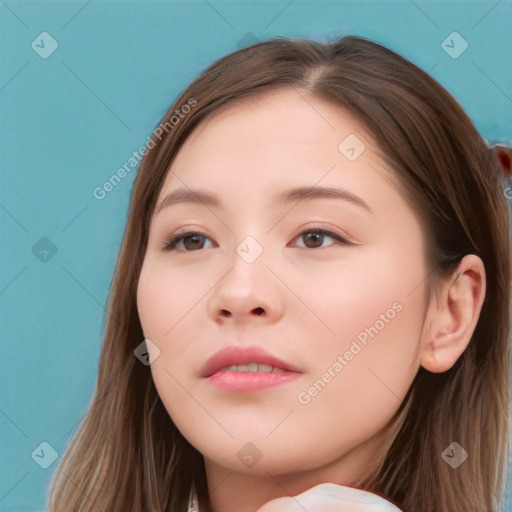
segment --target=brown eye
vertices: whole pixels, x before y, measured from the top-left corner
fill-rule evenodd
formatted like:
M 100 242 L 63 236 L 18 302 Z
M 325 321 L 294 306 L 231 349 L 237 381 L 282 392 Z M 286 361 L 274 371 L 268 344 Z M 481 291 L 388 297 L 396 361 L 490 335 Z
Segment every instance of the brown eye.
M 192 232 L 187 233 L 173 235 L 164 245 L 164 250 L 177 250 L 190 252 L 196 250 L 205 248 L 205 240 L 210 240 L 208 237 L 200 233 Z
M 311 248 L 321 247 L 323 243 L 324 239 L 324 235 L 322 233 L 316 232 L 307 232 L 306 234 L 302 235 L 305 242 L 306 247 Z
M 300 245 L 298 246 L 309 248 L 322 248 L 325 241 L 329 239 L 333 239 L 337 241 L 342 244 L 351 245 L 351 243 L 343 237 L 339 235 L 332 232 L 321 229 L 307 230 L 300 234 L 298 238 L 304 240 L 304 245 Z M 333 245 L 332 242 L 326 246 Z
M 183 242 L 183 245 L 187 250 L 202 249 L 204 244 L 204 237 L 201 235 L 191 235 L 182 238 Z

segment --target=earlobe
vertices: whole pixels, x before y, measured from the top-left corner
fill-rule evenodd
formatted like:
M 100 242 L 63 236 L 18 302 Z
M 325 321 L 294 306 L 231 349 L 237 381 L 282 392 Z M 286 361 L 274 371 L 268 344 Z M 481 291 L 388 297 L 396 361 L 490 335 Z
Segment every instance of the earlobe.
M 437 295 L 436 306 L 429 312 L 430 316 L 429 328 L 424 336 L 424 344 L 421 355 L 420 365 L 432 373 L 441 373 L 450 369 L 464 352 L 469 344 L 477 323 L 485 296 L 485 269 L 482 261 L 477 255 L 467 255 L 461 261 L 455 272 L 441 284 Z

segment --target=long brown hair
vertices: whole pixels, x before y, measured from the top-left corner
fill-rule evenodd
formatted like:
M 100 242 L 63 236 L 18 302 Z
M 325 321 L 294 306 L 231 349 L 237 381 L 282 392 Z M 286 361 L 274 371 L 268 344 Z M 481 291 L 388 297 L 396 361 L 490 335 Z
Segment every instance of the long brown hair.
M 133 354 L 144 339 L 136 306 L 137 283 L 146 248 L 150 220 L 168 168 L 186 139 L 203 120 L 236 103 L 250 102 L 260 93 L 283 86 L 328 100 L 354 113 L 378 143 L 383 157 L 394 171 L 404 196 L 423 221 L 427 245 L 425 290 L 429 298 L 440 278 L 453 271 L 463 254 L 477 254 L 483 261 L 487 277 L 486 295 L 476 328 L 468 347 L 450 370 L 436 375 L 420 367 L 399 412 L 403 414 L 395 437 L 378 470 L 361 486 L 390 500 L 406 512 L 497 512 L 504 497 L 508 466 L 509 429 L 511 253 L 510 216 L 503 190 L 503 180 L 493 154 L 461 107 L 443 87 L 415 65 L 383 46 L 363 38 L 349 36 L 330 43 L 274 38 L 234 52 L 211 65 L 176 99 L 153 134 L 133 185 L 127 223 L 108 299 L 104 337 L 95 392 L 87 412 L 55 472 L 49 495 L 49 512 L 90 511 L 185 511 L 192 481 L 196 487 L 202 511 L 210 509 L 203 457 L 179 432 L 159 399 L 149 368 Z M 467 451 L 468 459 L 454 470 L 441 454 L 454 441 Z

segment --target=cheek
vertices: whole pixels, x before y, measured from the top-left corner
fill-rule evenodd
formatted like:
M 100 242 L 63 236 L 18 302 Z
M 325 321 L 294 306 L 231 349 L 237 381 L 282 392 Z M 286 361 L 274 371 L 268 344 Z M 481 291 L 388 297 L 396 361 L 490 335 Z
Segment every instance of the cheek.
M 137 304 L 140 321 L 146 336 L 150 339 L 162 342 L 172 338 L 175 331 L 183 319 L 191 314 L 201 295 L 205 293 L 205 286 L 201 286 L 198 280 L 184 278 L 183 273 L 176 272 L 164 265 L 153 264 L 149 261 L 144 263 L 139 279 L 137 291 Z
M 194 411 L 188 412 L 191 402 L 190 397 L 182 386 L 187 380 L 183 365 L 180 358 L 190 349 L 190 322 L 194 312 L 193 305 L 197 303 L 197 294 L 201 291 L 191 286 L 185 286 L 180 280 L 179 275 L 161 265 L 153 265 L 151 260 L 146 260 L 140 274 L 137 290 L 137 304 L 139 317 L 145 337 L 158 346 L 160 353 L 152 362 L 150 368 L 155 386 L 164 406 L 178 428 L 186 431 L 186 427 L 194 416 Z
M 345 294 L 339 298 L 337 315 L 333 309 L 331 316 L 324 310 L 326 320 L 336 332 L 336 336 L 327 334 L 321 337 L 320 342 L 308 348 L 311 363 L 308 378 L 295 398 L 295 403 L 300 404 L 295 409 L 294 418 L 310 439 L 332 439 L 332 442 L 316 446 L 317 453 L 309 455 L 316 460 L 329 457 L 331 453 L 359 445 L 386 428 L 403 401 L 417 372 L 419 364 L 418 344 L 422 315 L 422 302 L 420 293 L 414 293 L 407 297 L 400 287 L 382 286 L 384 282 L 377 282 L 375 287 L 366 288 L 367 293 Z
M 322 289 L 311 295 L 311 307 L 334 332 L 322 331 L 321 343 L 316 344 L 314 350 L 315 358 L 311 365 L 311 394 L 306 388 L 302 403 L 308 402 L 306 409 L 316 408 L 321 415 L 338 417 L 341 421 L 349 415 L 355 424 L 370 425 L 372 429 L 386 424 L 397 409 L 405 396 L 419 367 L 419 342 L 424 309 L 423 285 L 424 271 L 418 249 L 398 251 L 391 243 L 387 249 L 379 252 L 379 257 L 360 257 L 360 264 L 349 271 L 334 274 L 329 282 L 325 281 Z
M 357 337 L 363 342 L 374 338 L 385 340 L 387 348 L 400 342 L 408 345 L 418 339 L 411 340 L 410 334 L 416 335 L 418 324 L 421 320 L 425 272 L 420 252 L 420 245 L 410 244 L 404 245 L 390 241 L 375 247 L 362 248 L 349 254 L 334 265 L 317 266 L 301 270 L 287 276 L 289 285 L 303 301 L 305 308 L 297 302 L 296 311 L 303 309 L 299 321 L 307 330 L 312 342 L 317 338 L 322 340 L 321 344 L 310 345 L 315 349 L 331 355 L 350 348 L 350 341 Z M 410 319 L 403 322 L 404 316 Z
M 165 285 L 165 280 L 156 279 L 156 273 L 150 270 L 143 269 L 140 274 L 137 291 L 137 305 L 140 320 L 145 336 L 153 341 L 161 338 L 172 325 L 172 319 L 168 313 L 173 310 L 173 304 L 169 303 L 173 295 Z
M 205 306 L 208 292 L 212 285 L 208 279 L 201 279 L 197 272 L 193 273 L 174 268 L 166 262 L 156 262 L 149 257 L 144 263 L 139 278 L 137 292 L 137 304 L 140 322 L 145 336 L 157 346 L 160 352 L 158 356 L 152 363 L 150 368 L 157 388 L 166 408 L 171 412 L 171 405 L 181 410 L 186 409 L 182 403 L 191 403 L 180 384 L 188 386 L 192 375 L 200 369 L 191 365 L 198 361 L 202 362 L 203 355 L 198 352 L 197 339 L 207 320 L 205 313 Z

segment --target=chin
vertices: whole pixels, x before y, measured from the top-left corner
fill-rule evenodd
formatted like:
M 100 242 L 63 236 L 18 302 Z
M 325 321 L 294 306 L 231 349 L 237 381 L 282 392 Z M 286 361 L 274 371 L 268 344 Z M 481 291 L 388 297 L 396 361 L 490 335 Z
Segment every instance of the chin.
M 206 459 L 231 471 L 248 475 L 268 477 L 269 473 L 273 475 L 284 474 L 289 474 L 314 468 L 298 466 L 298 462 L 307 460 L 310 466 L 312 461 L 309 453 L 297 453 L 293 446 L 273 445 L 247 441 L 248 442 L 231 441 L 222 446 L 216 445 L 215 450 L 208 450 L 206 446 L 196 447 Z

